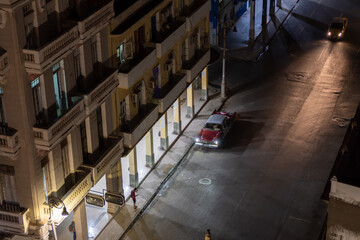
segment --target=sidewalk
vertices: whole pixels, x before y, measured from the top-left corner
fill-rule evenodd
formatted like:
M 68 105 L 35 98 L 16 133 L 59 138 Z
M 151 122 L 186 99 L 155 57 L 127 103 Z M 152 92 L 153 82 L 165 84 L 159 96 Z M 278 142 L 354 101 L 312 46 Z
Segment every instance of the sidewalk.
M 280 28 L 299 0 L 282 0 L 281 7 L 275 6 L 275 16 L 267 15 L 267 23 L 266 27 L 262 27 L 262 1 L 256 1 L 255 12 L 255 39 L 252 44 L 249 40 L 250 16 L 250 8 L 239 18 L 235 25 L 238 32 L 228 31 L 226 38 L 226 49 L 233 59 L 247 61 L 253 61 L 258 59 L 260 55 L 264 52 L 272 39 Z M 223 43 L 222 40 L 219 45 L 222 50 Z M 269 13 L 269 2 L 268 5 L 267 13 Z
M 219 95 L 219 89 L 212 88 L 209 84 L 209 99 L 190 122 L 183 132 L 172 145 L 155 167 L 140 184 L 138 188 L 137 209 L 133 209 L 132 200 L 128 198 L 125 205 L 119 210 L 95 239 L 100 240 L 119 240 L 132 227 L 141 215 L 151 203 L 153 199 L 157 196 L 164 185 L 177 169 L 187 154 L 194 143 L 194 138 L 201 127 L 198 121 L 194 121 L 198 115 L 209 115 L 213 112 L 214 108 L 220 109 L 224 102 Z M 261 14 L 259 22 L 257 13 L 255 32 L 256 39 L 253 44 L 248 45 L 248 31 L 245 35 L 246 27 L 236 38 L 229 36 L 232 32 L 228 33 L 228 37 L 227 43 L 232 56 L 238 60 L 253 61 L 257 59 L 266 49 L 266 47 L 286 19 L 297 2 L 296 0 L 282 0 L 282 8 L 276 8 L 276 12 L 275 17 L 268 18 L 268 23 L 266 29 L 262 29 L 261 24 Z M 241 26 L 248 26 L 249 22 L 249 10 L 236 23 L 237 29 L 241 29 Z M 221 64 L 221 57 L 213 65 Z M 210 76 L 209 83 L 215 80 L 217 81 L 220 79 L 212 79 Z

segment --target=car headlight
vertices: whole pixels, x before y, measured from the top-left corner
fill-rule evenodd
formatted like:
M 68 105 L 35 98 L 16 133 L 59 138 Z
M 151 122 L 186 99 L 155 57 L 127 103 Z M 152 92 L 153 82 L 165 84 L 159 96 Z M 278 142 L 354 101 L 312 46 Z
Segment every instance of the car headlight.
M 219 140 L 215 140 L 215 142 L 213 142 L 217 145 L 219 145 Z
M 331 32 L 329 30 L 328 35 L 329 36 L 331 36 Z
M 342 35 L 341 31 L 338 35 L 340 38 Z
M 195 142 L 199 142 L 200 140 L 200 138 L 198 136 L 195 140 Z

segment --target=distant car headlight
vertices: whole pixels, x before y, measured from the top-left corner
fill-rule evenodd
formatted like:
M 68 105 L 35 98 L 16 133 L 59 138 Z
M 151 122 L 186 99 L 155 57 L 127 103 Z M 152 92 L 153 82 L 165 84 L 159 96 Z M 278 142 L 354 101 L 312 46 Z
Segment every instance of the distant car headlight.
M 331 32 L 329 31 L 327 35 L 330 36 L 331 36 Z
M 195 142 L 199 142 L 200 140 L 200 138 L 198 136 L 195 140 Z
M 342 35 L 341 31 L 338 35 L 340 38 Z
M 215 140 L 215 142 L 213 142 L 217 145 L 219 145 L 219 140 Z

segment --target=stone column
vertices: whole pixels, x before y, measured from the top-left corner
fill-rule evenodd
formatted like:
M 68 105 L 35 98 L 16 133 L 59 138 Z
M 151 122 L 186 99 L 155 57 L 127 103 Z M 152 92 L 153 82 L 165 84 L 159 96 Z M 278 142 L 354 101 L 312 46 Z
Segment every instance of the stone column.
M 276 4 L 278 8 L 279 8 L 283 7 L 281 5 L 281 0 L 277 0 L 277 4 Z
M 265 27 L 267 23 L 267 0 L 263 0 L 262 15 L 262 27 Z
M 194 98 L 193 94 L 194 95 L 193 85 L 192 83 L 188 86 L 187 91 L 187 112 L 186 117 L 189 118 L 193 118 L 194 114 Z
M 154 159 L 153 136 L 153 129 L 151 128 L 147 133 L 145 137 L 146 149 L 146 167 L 150 167 L 151 169 L 154 165 Z
M 270 16 L 275 16 L 275 0 L 270 0 L 270 7 L 269 12 Z
M 160 141 L 161 149 L 166 150 L 169 146 L 168 134 L 167 117 L 167 113 L 165 112 L 160 119 Z
M 85 200 L 84 199 L 75 207 L 74 212 L 74 216 L 76 235 L 77 239 L 86 240 L 90 239 L 88 237 L 87 221 L 85 204 Z
M 128 155 L 129 159 L 129 167 L 130 175 L 129 173 L 130 181 L 130 186 L 134 188 L 135 187 L 137 187 L 139 183 L 138 172 L 137 162 L 136 153 L 136 146 L 134 146 L 134 147 L 130 152 Z
M 249 37 L 249 41 L 252 42 L 255 40 L 255 32 L 254 28 L 255 24 L 255 0 L 251 0 L 250 9 L 250 22 Z
M 173 124 L 174 132 L 172 133 L 179 135 L 181 132 L 181 107 L 180 98 L 177 98 L 174 103 L 173 106 L 173 110 L 174 120 Z
M 201 98 L 200 100 L 206 101 L 208 98 L 208 67 L 206 66 L 203 70 L 201 74 L 202 87 L 201 94 Z
M 123 196 L 123 185 L 122 172 L 122 168 L 120 159 L 118 159 L 118 160 L 110 169 L 106 174 L 106 185 L 107 191 L 115 193 L 122 194 Z M 113 214 L 117 211 L 118 207 L 117 205 L 110 203 L 108 203 L 108 210 L 107 208 L 108 213 Z

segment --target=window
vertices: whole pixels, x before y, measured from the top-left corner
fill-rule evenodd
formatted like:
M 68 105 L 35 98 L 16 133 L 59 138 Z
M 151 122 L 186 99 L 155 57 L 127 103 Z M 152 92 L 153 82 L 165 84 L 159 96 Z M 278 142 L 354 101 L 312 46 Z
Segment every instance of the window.
M 133 57 L 133 55 L 132 42 L 126 42 L 128 43 L 123 42 L 125 43 L 120 44 L 118 48 L 117 49 L 117 53 L 118 63 L 120 64 L 124 63 L 127 59 L 132 59 Z
M 121 44 L 117 49 L 117 55 L 118 61 L 120 64 L 124 62 L 125 62 L 124 51 L 124 44 Z
M 99 109 L 98 107 L 96 111 L 97 117 L 97 124 L 98 130 L 99 144 L 99 148 L 102 148 L 103 146 L 104 141 L 103 137 L 103 133 L 102 118 L 101 107 L 99 107 Z
M 0 87 L 0 124 L 5 125 L 6 125 L 5 114 L 5 113 L 2 101 L 4 100 L 2 100 L 3 96 L 3 89 L 4 88 Z
M 182 64 L 184 64 L 186 60 L 186 44 L 184 41 L 181 46 L 181 56 Z
M 81 71 L 80 56 L 79 52 L 75 52 L 77 53 L 74 53 L 74 63 L 75 67 L 74 65 L 75 71 L 75 79 L 77 80 L 79 79 L 81 75 Z
M 15 171 L 13 166 L 6 165 L 0 164 L 0 203 L 7 202 L 17 202 L 16 188 L 15 179 Z
M 50 171 L 48 162 L 49 162 L 47 155 L 46 158 L 45 158 L 41 160 L 41 164 L 43 180 L 44 190 L 45 194 L 45 198 L 46 202 L 48 202 L 48 198 L 47 197 L 51 192 L 51 184 Z
M 25 16 L 31 13 L 32 11 L 33 13 L 31 5 L 31 2 L 29 3 L 23 7 L 23 15 Z
M 124 98 L 120 103 L 120 111 L 122 124 L 124 124 L 126 120 L 126 103 Z
M 42 119 L 42 113 L 43 109 L 41 97 L 41 91 L 39 78 L 37 78 L 31 82 L 31 85 L 33 97 L 34 110 L 35 109 L 36 120 L 38 124 L 41 123 Z
M 91 51 L 92 65 L 94 66 L 95 64 L 95 62 L 96 64 L 98 60 L 97 59 L 97 41 L 93 41 L 95 42 L 92 42 L 91 47 Z
M 57 108 L 57 115 L 58 117 L 62 115 L 62 114 L 68 107 L 67 93 L 66 84 L 65 74 L 64 65 L 64 60 L 59 61 L 61 62 L 56 63 L 53 67 L 53 81 L 56 100 Z
M 66 139 L 61 142 L 61 156 L 63 169 L 64 177 L 65 179 L 70 173 L 70 169 L 69 156 L 67 140 Z
M 88 158 L 88 151 L 87 144 L 86 127 L 85 122 L 82 122 L 80 125 L 80 134 L 82 146 L 83 159 L 85 162 Z

